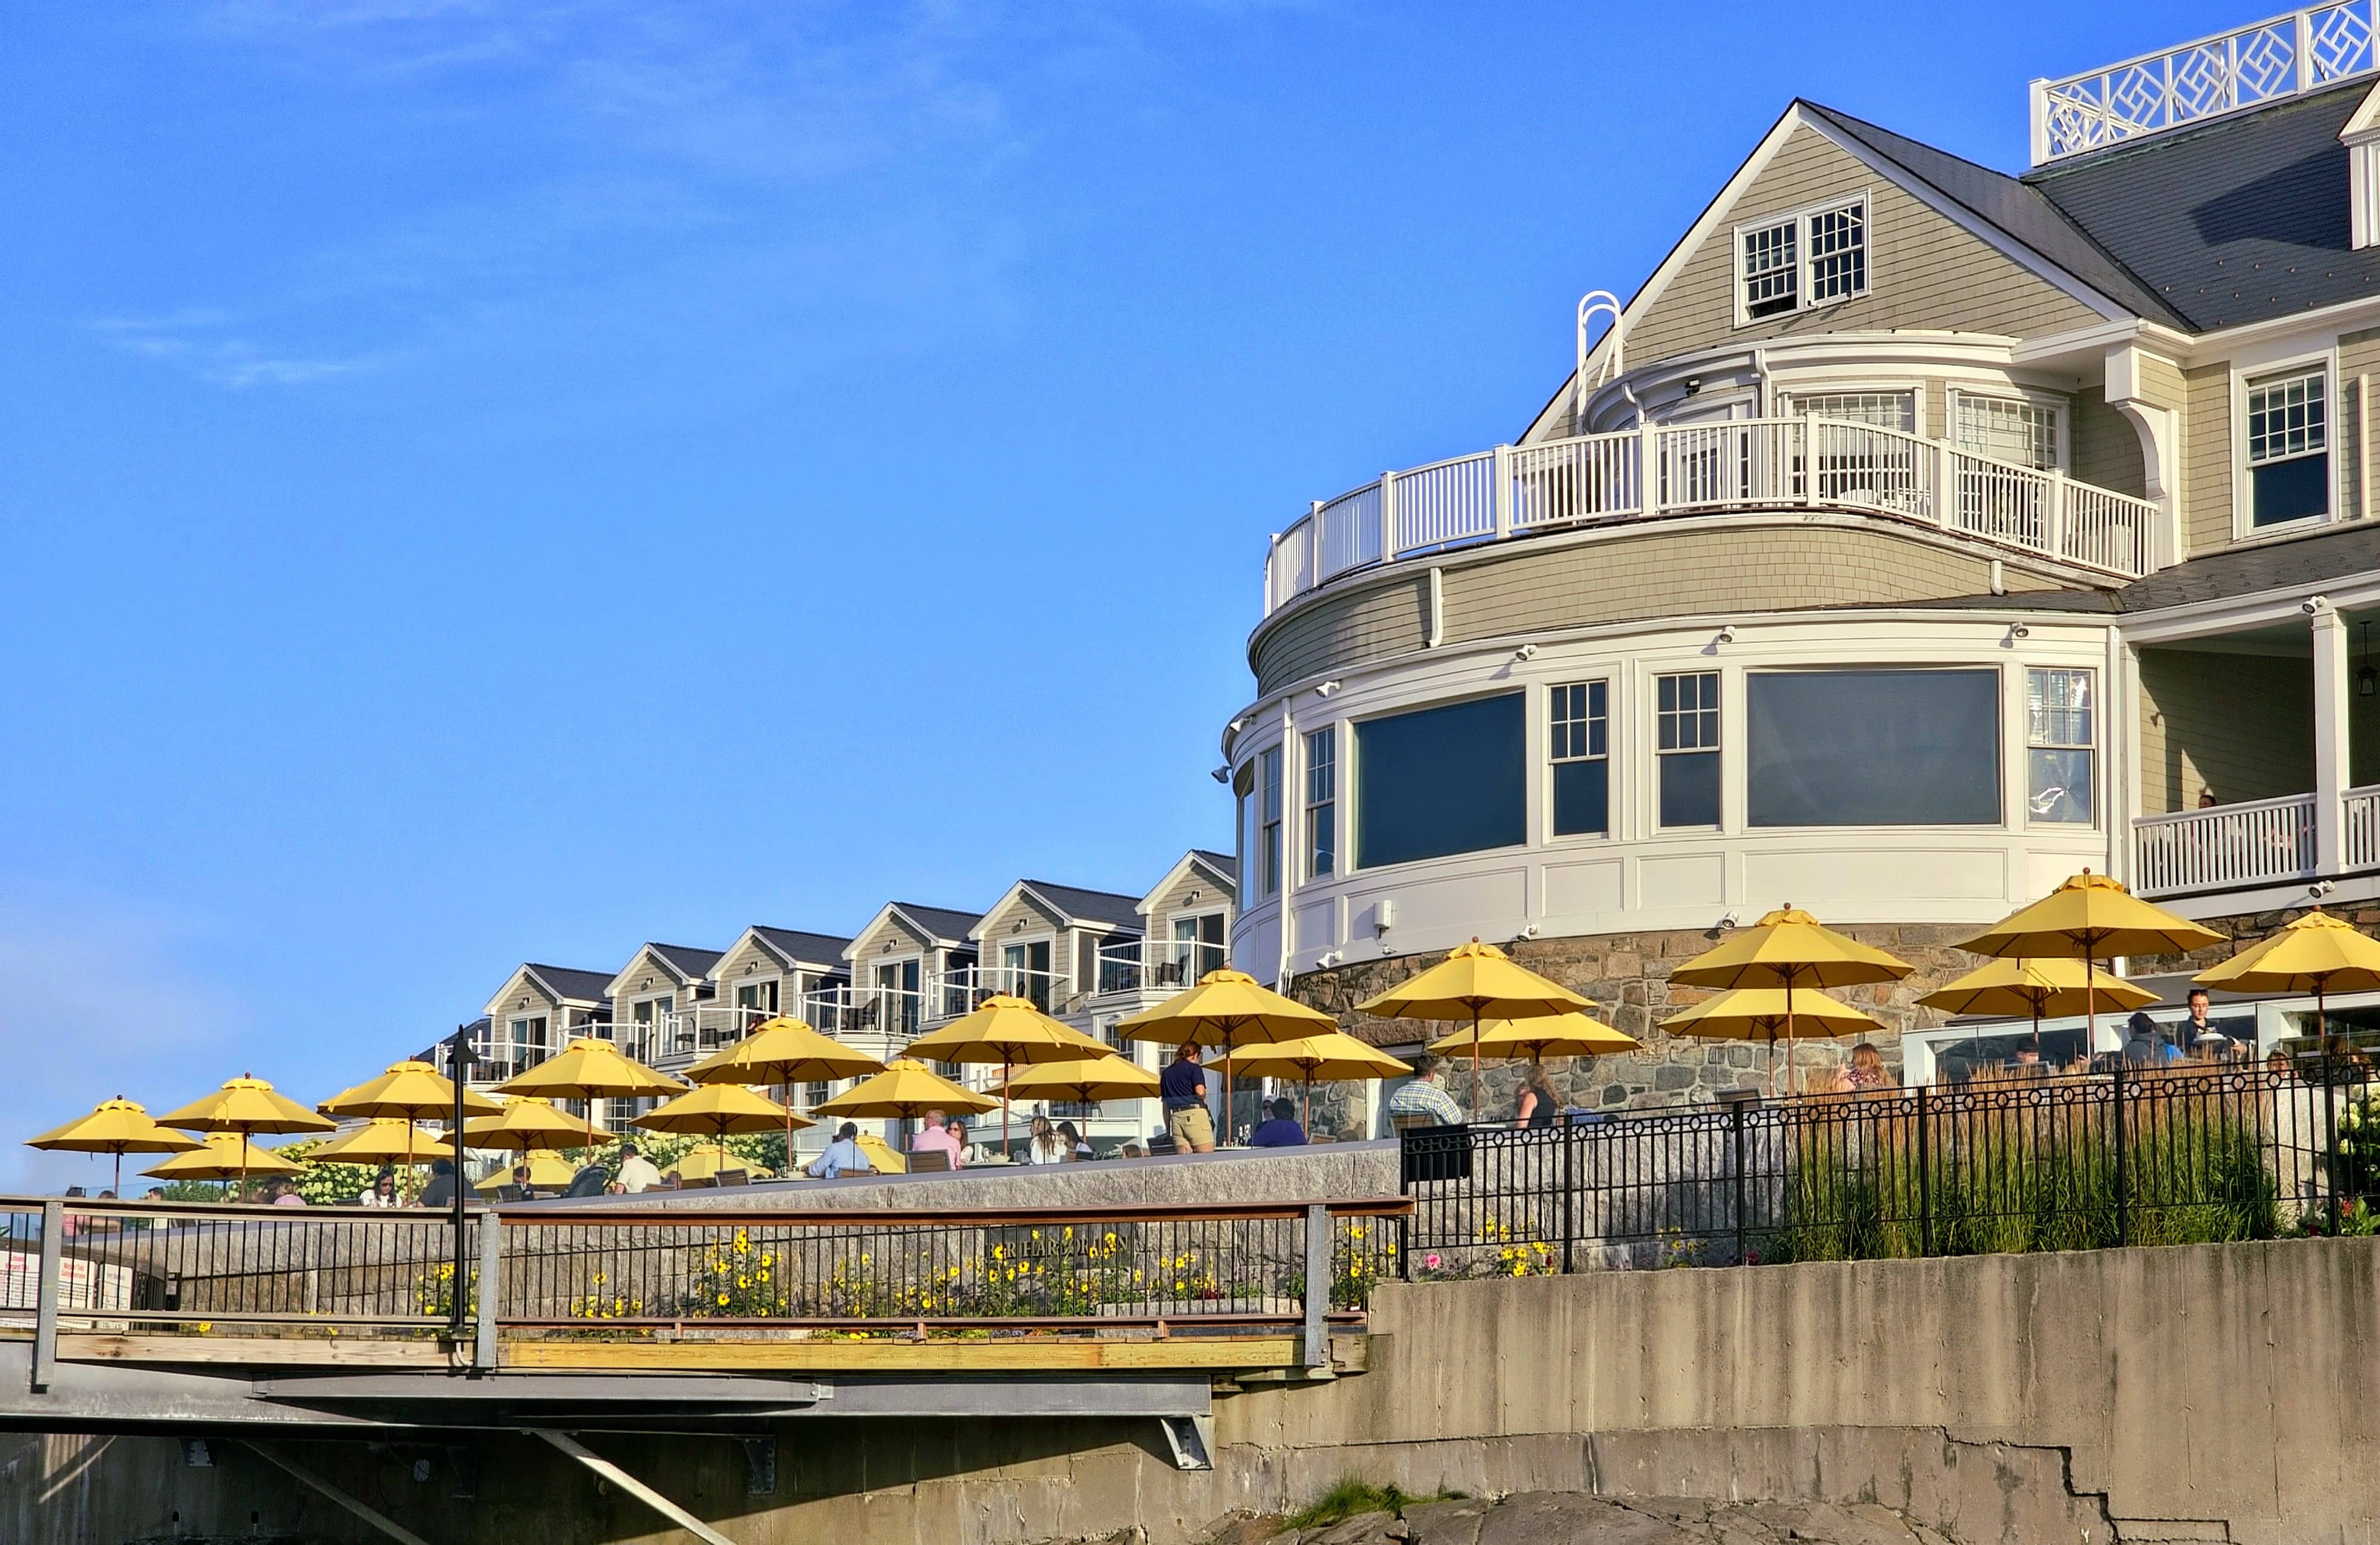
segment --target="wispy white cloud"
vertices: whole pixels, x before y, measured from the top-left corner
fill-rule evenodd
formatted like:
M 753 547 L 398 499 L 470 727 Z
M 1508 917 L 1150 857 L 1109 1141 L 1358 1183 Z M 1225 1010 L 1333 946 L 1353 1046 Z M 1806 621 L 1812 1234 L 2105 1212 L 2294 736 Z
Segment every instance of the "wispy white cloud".
M 103 318 L 90 322 L 90 330 L 118 352 L 176 365 L 204 382 L 236 388 L 295 384 L 353 373 L 372 368 L 378 361 L 370 356 L 312 357 L 263 347 L 236 331 L 237 318 L 217 308 L 190 308 L 152 318 Z

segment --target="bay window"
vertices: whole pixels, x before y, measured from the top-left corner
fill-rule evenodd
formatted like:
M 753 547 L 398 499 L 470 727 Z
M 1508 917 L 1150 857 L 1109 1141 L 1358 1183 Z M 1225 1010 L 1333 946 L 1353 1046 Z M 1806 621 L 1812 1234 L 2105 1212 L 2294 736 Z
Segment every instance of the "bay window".
M 1524 696 L 1515 692 L 1362 721 L 1354 727 L 1354 867 L 1364 869 L 1524 844 L 1527 837 Z

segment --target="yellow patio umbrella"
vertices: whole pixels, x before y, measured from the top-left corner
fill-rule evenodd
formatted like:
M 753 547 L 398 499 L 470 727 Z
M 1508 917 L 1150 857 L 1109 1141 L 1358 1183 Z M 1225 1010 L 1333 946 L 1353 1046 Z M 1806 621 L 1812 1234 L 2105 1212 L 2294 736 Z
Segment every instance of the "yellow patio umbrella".
M 1154 1006 L 1116 1022 L 1116 1029 L 1127 1039 L 1173 1044 L 1221 1045 L 1228 1053 L 1245 1044 L 1275 1043 L 1337 1030 L 1337 1016 L 1301 1004 L 1261 985 L 1249 974 L 1222 967 L 1204 975 L 1196 984 Z M 1225 1068 L 1225 1126 L 1229 1126 L 1232 1108 L 1232 1074 Z
M 2222 942 L 2223 935 L 2131 895 L 2120 882 L 2085 869 L 2040 900 L 2018 910 L 1985 932 L 1958 945 L 1974 954 L 2001 957 L 2081 957 L 2086 966 L 2122 955 L 2184 952 Z M 2085 983 L 2086 1057 L 2097 1051 L 2095 1027 L 2096 993 Z
M 751 1134 L 776 1130 L 782 1124 L 789 1136 L 794 1127 L 815 1125 L 810 1118 L 794 1115 L 787 1108 L 743 1085 L 716 1083 L 700 1086 L 635 1119 L 634 1125 L 657 1132 L 709 1136 L 714 1139 L 723 1159 L 725 1137 L 732 1134 Z
M 2316 1000 L 2316 1041 L 2327 1050 L 2325 996 L 2328 991 L 2366 991 L 2380 987 L 2380 943 L 2349 923 L 2317 907 L 2228 960 L 2197 974 L 2192 979 L 2201 985 L 2247 991 L 2313 991 Z
M 1789 906 L 1767 912 L 1749 928 L 1734 931 L 1718 945 L 1672 970 L 1670 979 L 1682 985 L 1721 989 L 1776 988 L 1783 991 L 1789 1088 L 1798 1094 L 1798 1070 L 1793 1066 L 1794 994 L 1797 989 L 1835 988 L 1897 980 L 1911 974 L 1915 967 L 1881 950 L 1862 943 L 1821 924 L 1813 915 Z
M 589 1148 L 594 1146 L 593 1100 L 682 1093 L 686 1086 L 631 1059 L 608 1041 L 588 1036 L 572 1039 L 562 1052 L 496 1087 L 496 1092 L 510 1095 L 535 1095 L 553 1099 L 577 1099 L 589 1102 L 585 1128 Z
M 238 1134 L 242 1156 L 249 1152 L 249 1139 L 253 1135 L 322 1132 L 333 1130 L 336 1124 L 274 1090 L 270 1083 L 245 1074 L 227 1081 L 205 1097 L 156 1118 L 160 1125 L 209 1134 Z M 239 1196 L 245 1200 L 246 1172 L 242 1169 Z
M 1955 1015 L 2031 1015 L 2037 1052 L 2042 1019 L 2089 1012 L 2096 1002 L 2105 1001 L 2120 1009 L 2141 1008 L 2156 1002 L 2156 994 L 2078 959 L 2051 956 L 1998 958 L 1917 999 L 1919 1004 Z
M 353 1164 L 411 1163 L 418 1160 L 455 1159 L 455 1151 L 442 1135 L 419 1129 L 401 1118 L 370 1118 L 363 1125 L 334 1135 L 305 1153 L 306 1162 L 335 1162 Z
M 452 1081 L 427 1062 L 409 1060 L 392 1064 L 380 1077 L 346 1090 L 322 1104 L 321 1110 L 336 1117 L 403 1118 L 409 1133 L 413 1123 L 425 1115 L 452 1115 L 455 1105 L 455 1089 Z M 466 1088 L 462 1099 L 466 1116 L 495 1114 L 500 1109 L 496 1101 Z M 407 1187 L 411 1186 L 413 1165 L 409 1153 L 402 1159 Z
M 1641 1042 L 1614 1028 L 1581 1012 L 1542 1018 L 1486 1020 L 1475 1030 L 1467 1027 L 1429 1044 L 1427 1050 L 1439 1056 L 1475 1053 L 1483 1058 L 1539 1060 L 1597 1055 L 1641 1050 Z
M 1661 1028 L 1668 1035 L 1699 1039 L 1765 1040 L 1768 1047 L 1774 1085 L 1775 1045 L 1780 1030 L 1788 1031 L 1790 1062 L 1791 1028 L 1815 1027 L 1823 1039 L 1882 1028 L 1881 1020 L 1815 990 L 1803 990 L 1796 999 L 1788 990 L 1777 988 L 1742 988 L 1720 992 L 1662 1021 Z
M 1006 1078 L 1005 1090 L 1015 1099 L 1057 1101 L 1086 1104 L 1114 1101 L 1155 1098 L 1160 1090 L 1158 1075 L 1111 1051 L 1099 1057 L 1075 1062 L 1044 1064 L 1017 1072 Z
M 694 1064 L 686 1076 L 698 1085 L 717 1083 L 776 1085 L 790 1119 L 791 1088 L 795 1083 L 829 1082 L 882 1072 L 883 1062 L 842 1044 L 798 1019 L 781 1016 L 763 1022 L 747 1038 Z M 789 1118 L 784 1126 L 786 1152 L 790 1161 L 794 1125 Z
M 905 1057 L 890 1061 L 885 1072 L 866 1079 L 851 1089 L 814 1107 L 814 1113 L 824 1116 L 895 1119 L 905 1124 L 930 1110 L 981 1114 L 1001 1102 L 965 1089 L 933 1072 L 922 1060 Z
M 905 1159 L 876 1134 L 861 1134 L 854 1141 L 868 1160 L 871 1167 L 876 1173 L 895 1174 L 905 1174 L 907 1169 Z
M 671 1167 L 681 1181 L 716 1178 L 722 1169 L 742 1170 L 749 1179 L 773 1178 L 774 1173 L 766 1166 L 739 1155 L 729 1157 L 722 1149 L 698 1148 L 686 1153 Z
M 575 1168 L 552 1148 L 527 1150 L 514 1164 L 499 1168 L 475 1187 L 484 1196 L 492 1196 L 505 1186 L 516 1184 L 513 1171 L 525 1164 L 529 1170 L 528 1184 L 536 1189 L 565 1190 L 576 1177 Z
M 1304 1089 L 1303 1115 L 1310 1135 L 1312 1083 L 1317 1082 L 1365 1081 L 1412 1073 L 1411 1065 L 1342 1031 L 1335 1030 L 1290 1041 L 1253 1045 L 1227 1052 L 1221 1063 L 1227 1075 L 1244 1073 L 1256 1077 L 1301 1077 Z
M 148 1115 L 143 1106 L 120 1095 L 99 1104 L 92 1112 L 28 1140 L 27 1145 L 42 1150 L 113 1154 L 115 1161 L 113 1191 L 122 1196 L 121 1162 L 124 1153 L 179 1153 L 200 1150 L 200 1142 L 163 1126 Z
M 164 1180 L 222 1181 L 237 1178 L 244 1188 L 247 1176 L 303 1174 L 304 1165 L 268 1150 L 250 1150 L 244 1135 L 225 1132 L 206 1135 L 199 1148 L 174 1155 L 141 1174 Z
M 1006 1081 L 1014 1066 L 1096 1060 L 1110 1053 L 1111 1048 L 1038 1010 L 1027 999 L 998 992 L 964 1016 L 905 1047 L 905 1056 L 965 1064 L 1000 1064 L 1002 1077 L 1002 1156 L 1007 1155 L 1010 1139 L 1010 1103 L 1006 1096 Z
M 465 1146 L 471 1149 L 535 1151 L 589 1147 L 596 1142 L 609 1142 L 613 1136 L 611 1130 L 572 1119 L 543 1097 L 520 1095 L 506 1100 L 498 1114 L 467 1120 L 464 1130 Z
M 1386 1016 L 1452 1021 L 1467 1020 L 1475 1037 L 1486 1020 L 1538 1019 L 1585 1012 L 1594 1006 L 1587 998 L 1513 962 L 1500 948 L 1475 939 L 1455 948 L 1442 963 L 1358 1005 L 1359 1011 Z M 1481 1098 L 1480 1053 L 1475 1044 L 1472 1059 L 1472 1101 L 1475 1116 Z

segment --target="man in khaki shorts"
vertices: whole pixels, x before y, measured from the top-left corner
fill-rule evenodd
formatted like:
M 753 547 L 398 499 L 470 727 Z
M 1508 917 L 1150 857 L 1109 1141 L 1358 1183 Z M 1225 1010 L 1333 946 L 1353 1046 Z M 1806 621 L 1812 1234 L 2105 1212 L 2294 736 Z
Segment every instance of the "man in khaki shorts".
M 1174 1062 L 1166 1068 L 1160 1077 L 1160 1093 L 1168 1132 L 1179 1150 L 1184 1152 L 1213 1152 L 1216 1134 L 1207 1102 L 1207 1088 L 1200 1062 L 1200 1049 L 1194 1041 L 1179 1047 Z

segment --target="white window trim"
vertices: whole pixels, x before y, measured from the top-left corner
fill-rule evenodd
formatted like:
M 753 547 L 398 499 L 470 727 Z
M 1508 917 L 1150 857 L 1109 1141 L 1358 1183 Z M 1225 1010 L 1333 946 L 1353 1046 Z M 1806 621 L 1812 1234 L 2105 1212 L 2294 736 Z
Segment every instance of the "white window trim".
M 1545 712 L 1542 686 L 1538 683 L 1504 681 L 1488 689 L 1416 695 L 1415 700 L 1397 703 L 1335 721 L 1340 726 L 1340 871 L 1330 883 L 1392 871 L 1475 859 L 1484 854 L 1524 852 L 1536 845 L 1535 833 L 1525 818 L 1520 843 L 1428 858 L 1359 867 L 1356 862 L 1356 822 L 1360 820 L 1361 777 L 1356 766 L 1357 731 L 1367 723 L 1519 693 L 1523 700 L 1524 818 L 1544 797 L 1532 799 L 1532 787 L 1539 781 L 1534 770 L 1544 759 L 1541 719 Z
M 1258 751 L 1254 760 L 1256 777 L 1250 793 L 1257 811 L 1253 830 L 1258 896 L 1263 899 L 1280 899 L 1294 887 L 1294 876 L 1297 872 L 1295 823 L 1290 812 L 1299 805 L 1289 797 L 1299 787 L 1293 780 L 1300 777 L 1302 755 L 1293 754 L 1293 743 L 1302 751 L 1302 742 L 1290 736 L 1278 745 Z M 1265 799 L 1267 782 L 1264 760 L 1269 755 L 1277 760 L 1276 784 L 1280 804 L 1280 814 L 1270 822 L 1266 819 Z M 1264 873 L 1265 834 L 1269 825 L 1278 829 L 1278 868 L 1269 887 Z
M 2229 442 L 2232 490 L 2232 538 L 2235 542 L 2252 541 L 2301 532 L 2340 521 L 2344 510 L 2343 469 L 2346 459 L 2340 443 L 2341 379 L 2338 349 L 2335 340 L 2326 347 L 2312 351 L 2243 364 L 2235 361 L 2229 371 L 2230 405 Z M 2317 368 L 2325 371 L 2325 453 L 2329 458 L 2329 509 L 2322 515 L 2261 527 L 2252 523 L 2251 467 L 2248 458 L 2248 393 L 2252 383 Z
M 1908 394 L 1912 398 L 1912 433 L 1923 440 L 1939 438 L 1929 432 L 1928 405 L 1930 378 L 1861 375 L 1843 377 L 1830 376 L 1785 376 L 1771 382 L 1769 412 L 1772 417 L 1804 417 L 1798 408 L 1789 414 L 1784 406 L 1803 397 L 1814 395 L 1873 395 Z
M 1940 438 L 1947 443 L 1957 444 L 1960 400 L 1964 399 L 2018 402 L 2055 411 L 2057 426 L 2054 466 L 2057 470 L 2071 474 L 2071 434 L 2074 408 L 2072 399 L 2061 394 L 2012 384 L 2004 389 L 1981 387 L 1952 383 L 1946 385 L 1944 422 Z
M 2010 822 L 2011 829 L 2031 833 L 2099 833 L 2107 830 L 2108 758 L 2107 671 L 2087 663 L 2010 662 L 2001 683 L 2004 694 L 2013 689 L 2017 768 L 2014 784 L 2016 815 Z M 2051 821 L 2035 818 L 2032 810 L 2031 763 L 2030 677 L 2034 671 L 2080 672 L 2093 680 L 2093 737 L 2086 748 L 2092 759 L 2093 797 L 2092 820 L 2086 823 Z
M 1344 736 L 1337 721 L 1297 726 L 1298 769 L 1297 863 L 1283 867 L 1294 870 L 1297 882 L 1334 880 L 1344 869 L 1344 833 L 1338 817 L 1345 782 Z M 1331 786 L 1330 798 L 1318 802 L 1311 798 L 1311 737 L 1328 732 L 1331 740 Z M 1332 870 L 1318 874 L 1313 868 L 1313 810 L 1326 806 L 1333 811 Z M 1284 797 L 1284 827 L 1288 802 Z M 1286 872 L 1284 889 L 1291 888 Z
M 1741 673 L 1714 664 L 1658 663 L 1649 663 L 1642 681 L 1644 724 L 1643 750 L 1647 772 L 1641 796 L 1645 833 L 1651 838 L 1734 833 L 1738 826 L 1730 818 L 1741 807 L 1739 757 L 1730 756 L 1730 748 L 1743 731 L 1731 710 L 1742 694 L 1733 687 Z M 1718 678 L 1718 744 L 1714 747 L 1694 748 L 1715 751 L 1720 758 L 1721 779 L 1718 821 L 1715 823 L 1671 826 L 1660 821 L 1661 760 L 1670 754 L 1659 748 L 1660 722 L 1659 684 L 1663 677 L 1712 675 Z
M 1598 674 L 1566 674 L 1546 681 L 1537 694 L 1536 719 L 1544 734 L 1539 821 L 1543 845 L 1561 847 L 1608 845 L 1620 840 L 1622 795 L 1617 772 L 1620 761 L 1620 720 L 1623 695 L 1617 674 L 1606 669 Z M 1606 749 L 1603 755 L 1607 779 L 1605 832 L 1601 833 L 1558 833 L 1554 831 L 1555 809 L 1553 768 L 1560 764 L 1552 752 L 1551 700 L 1555 688 L 1589 685 L 1604 685 Z
M 1730 231 L 1733 325 L 1739 328 L 1821 310 L 1871 296 L 1878 286 L 1876 207 L 1872 188 L 1863 188 L 1789 211 L 1781 211 L 1735 224 Z M 1809 224 L 1813 216 L 1832 213 L 1855 202 L 1862 206 L 1864 236 L 1864 284 L 1852 293 L 1820 301 L 1811 301 Z M 1748 233 L 1767 229 L 1790 221 L 1796 225 L 1796 304 L 1792 309 L 1755 318 L 1748 315 L 1744 297 L 1743 237 Z

